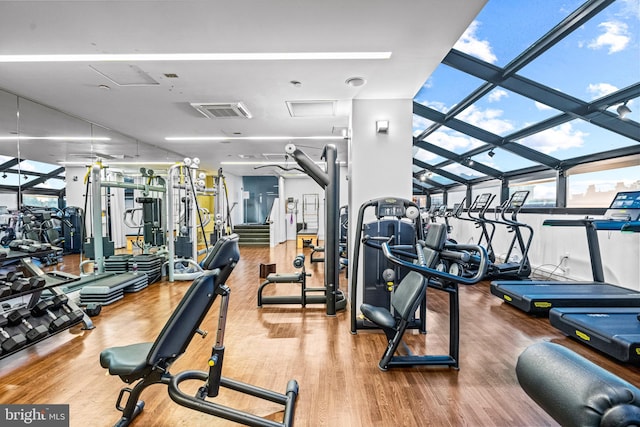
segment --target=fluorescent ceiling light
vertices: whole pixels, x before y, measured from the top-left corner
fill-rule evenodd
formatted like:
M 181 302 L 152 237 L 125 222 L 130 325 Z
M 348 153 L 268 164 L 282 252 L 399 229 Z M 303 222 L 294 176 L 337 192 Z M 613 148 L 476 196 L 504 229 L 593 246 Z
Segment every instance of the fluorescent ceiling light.
M 24 55 L 0 55 L 0 63 L 49 62 L 106 62 L 123 61 L 127 62 L 148 61 L 254 61 L 277 60 L 350 60 L 387 59 L 391 58 L 391 52 L 275 52 L 257 53 L 167 53 L 145 54 L 46 54 Z
M 119 165 L 123 166 L 132 165 L 155 166 L 170 166 L 180 162 L 177 161 L 173 162 L 169 161 L 132 161 L 134 162 L 120 161 L 116 162 L 103 160 L 102 163 L 110 165 Z
M 284 165 L 282 166 L 291 165 L 296 165 L 296 162 L 270 161 L 224 161 L 220 162 L 221 165 L 234 166 L 257 165 Z M 314 162 L 319 165 L 323 165 L 327 162 Z
M 74 136 L 76 137 L 68 136 L 51 136 L 37 137 L 14 135 L 16 136 L 0 136 L 0 141 L 7 140 L 12 141 L 17 139 L 24 140 L 42 140 L 65 141 L 84 141 L 88 140 L 97 141 L 109 141 L 112 139 L 108 137 L 82 137 Z
M 109 165 L 118 165 L 127 166 L 129 165 L 134 166 L 138 165 L 147 166 L 168 166 L 176 164 L 178 162 L 162 161 L 157 162 L 153 161 L 148 161 L 144 162 L 140 161 L 134 161 L 130 162 L 122 161 L 114 162 L 106 160 L 102 160 L 101 163 Z M 93 161 L 88 160 L 86 161 L 60 161 L 56 163 L 65 166 L 85 166 Z
M 165 141 L 218 141 L 241 140 L 342 140 L 345 138 L 341 136 L 305 136 L 307 137 L 299 136 L 264 136 L 242 137 L 205 136 L 186 136 L 182 137 L 165 137 Z

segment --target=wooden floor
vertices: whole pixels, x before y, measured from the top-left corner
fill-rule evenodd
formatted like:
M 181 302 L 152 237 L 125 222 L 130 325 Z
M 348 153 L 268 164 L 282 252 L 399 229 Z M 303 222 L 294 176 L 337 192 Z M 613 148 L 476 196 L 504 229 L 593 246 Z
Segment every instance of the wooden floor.
M 385 347 L 383 334 L 366 331 L 350 335 L 349 312 L 341 312 L 335 317 L 326 317 L 323 306 L 279 306 L 256 307 L 256 291 L 260 283 L 258 263 L 276 263 L 278 272 L 294 271 L 291 262 L 297 251 L 294 241 L 274 248 L 241 248 L 242 259 L 228 282 L 232 290 L 225 342 L 224 376 L 283 393 L 289 379 L 298 379 L 300 390 L 295 417 L 296 426 L 383 426 L 548 426 L 557 424 L 526 396 L 517 383 L 514 367 L 518 356 L 528 345 L 547 339 L 568 347 L 634 384 L 640 384 L 640 368 L 624 366 L 567 338 L 550 326 L 547 319 L 531 317 L 505 304 L 490 294 L 487 283 L 461 288 L 461 370 L 427 367 L 379 371 L 377 363 Z M 99 352 L 108 347 L 153 340 L 190 283 L 186 282 L 159 282 L 136 294 L 127 294 L 123 300 L 103 308 L 102 314 L 94 319 L 96 329 L 85 332 L 78 326 L 0 361 L 0 403 L 70 404 L 70 426 L 111 426 L 121 414 L 113 407 L 122 384 L 118 377 L 109 377 L 99 365 Z M 140 426 L 225 426 L 234 424 L 178 406 L 171 401 L 164 385 L 155 385 L 142 394 L 147 406 L 133 425 Z M 429 290 L 428 335 L 413 333 L 405 339 L 414 352 L 446 353 L 448 333 L 448 305 L 444 296 Z M 217 303 L 202 327 L 211 332 L 204 340 L 197 336 L 182 357 L 173 365 L 172 373 L 192 368 L 205 370 L 215 336 Z M 257 400 L 247 400 L 231 392 L 223 392 L 216 401 L 279 420 L 279 405 Z M 314 264 L 307 269 L 312 273 L 310 285 L 322 284 L 322 264 Z M 66 260 L 65 270 L 73 272 L 78 258 Z M 346 281 L 342 275 L 342 286 L 346 291 Z

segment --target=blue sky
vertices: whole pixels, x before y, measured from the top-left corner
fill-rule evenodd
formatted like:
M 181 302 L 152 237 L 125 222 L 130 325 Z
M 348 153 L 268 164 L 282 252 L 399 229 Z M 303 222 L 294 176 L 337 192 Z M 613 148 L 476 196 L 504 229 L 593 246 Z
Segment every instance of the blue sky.
M 640 0 L 617 0 L 591 20 L 521 70 L 518 74 L 588 102 L 640 81 Z M 492 64 L 503 67 L 581 5 L 583 1 L 538 0 L 534 2 L 521 0 L 490 0 L 456 44 L 455 48 Z M 503 136 L 560 113 L 556 110 L 501 88 L 496 88 L 460 114 L 459 118 L 491 132 Z M 617 135 L 582 120 L 575 120 L 517 142 L 560 159 L 565 159 L 631 145 L 638 142 Z M 415 97 L 415 101 L 445 113 L 479 85 L 482 81 L 441 64 Z M 427 141 L 459 154 L 483 144 L 447 128 L 442 128 L 430 136 Z M 502 171 L 507 171 L 532 166 L 531 162 L 498 149 L 492 158 L 484 154 L 473 159 Z M 627 104 L 632 110 L 629 119 L 640 122 L 640 100 L 634 99 Z M 443 160 L 428 152 L 421 152 L 416 155 L 426 163 L 435 164 Z M 414 135 L 418 134 L 431 123 L 414 115 Z M 470 172 L 461 166 L 455 166 L 448 169 L 455 173 Z M 615 112 L 616 104 L 608 109 Z

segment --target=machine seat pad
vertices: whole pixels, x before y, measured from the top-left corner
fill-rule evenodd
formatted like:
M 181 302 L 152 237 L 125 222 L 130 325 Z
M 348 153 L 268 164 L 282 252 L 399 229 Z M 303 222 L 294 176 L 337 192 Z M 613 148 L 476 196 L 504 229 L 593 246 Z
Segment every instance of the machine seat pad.
M 396 320 L 393 316 L 388 310 L 384 308 L 371 305 L 365 303 L 360 306 L 360 309 L 363 315 L 369 320 L 379 326 L 383 328 L 392 329 L 396 329 Z
M 287 283 L 302 282 L 303 278 L 303 273 L 271 273 L 266 278 L 268 282 L 275 283 Z
M 108 368 L 110 375 L 129 376 L 141 371 L 147 367 L 147 357 L 153 345 L 153 342 L 140 343 L 119 347 L 114 347 L 103 350 L 100 354 L 100 363 L 103 368 Z
M 325 250 L 324 246 L 318 246 L 310 245 L 310 248 L 311 246 L 313 252 L 325 252 Z

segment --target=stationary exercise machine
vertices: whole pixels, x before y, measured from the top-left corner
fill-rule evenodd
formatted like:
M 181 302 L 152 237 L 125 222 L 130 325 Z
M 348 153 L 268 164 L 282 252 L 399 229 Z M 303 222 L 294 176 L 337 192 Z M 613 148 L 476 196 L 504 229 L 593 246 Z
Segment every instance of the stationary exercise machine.
M 326 298 L 325 295 L 325 287 L 307 288 L 306 283 L 306 278 L 312 274 L 306 272 L 305 265 L 305 258 L 304 254 L 298 254 L 294 259 L 292 264 L 294 268 L 299 269 L 299 271 L 291 273 L 272 273 L 268 274 L 265 280 L 258 289 L 257 298 L 257 306 L 260 307 L 267 304 L 301 304 L 304 308 L 307 303 L 324 303 Z M 264 289 L 269 285 L 275 285 L 282 283 L 294 283 L 300 285 L 300 295 L 281 295 L 263 296 Z M 322 295 L 306 295 L 309 293 L 318 293 Z
M 143 188 L 142 195 L 135 198 L 135 202 L 141 204 L 140 208 L 127 209 L 124 214 L 124 224 L 133 229 L 138 229 L 137 238 L 133 244 L 141 249 L 143 254 L 149 254 L 151 249 L 161 247 L 165 244 L 166 220 L 163 209 L 163 197 L 164 191 L 152 193 L 150 189 Z M 163 178 L 155 174 L 155 171 L 145 168 L 141 168 L 142 179 L 146 181 L 146 185 L 156 184 L 162 187 L 166 184 Z M 139 238 L 142 231 L 142 242 Z M 139 211 L 142 215 L 137 215 Z
M 531 269 L 528 254 L 534 235 L 533 228 L 527 224 L 519 221 L 517 217 L 529 194 L 528 190 L 514 192 L 508 200 L 496 209 L 496 219 L 485 218 L 486 210 L 480 213 L 481 220 L 492 224 L 505 226 L 508 233 L 514 233 L 504 258 L 504 262 L 498 263 L 493 262 L 488 271 L 488 278 L 498 278 L 505 279 L 509 278 L 520 279 L 528 278 L 531 273 Z M 516 254 L 516 248 L 520 254 L 520 260 L 512 260 L 512 255 Z M 525 238 L 522 232 L 525 228 L 529 235 Z M 491 240 L 487 248 L 493 250 Z M 506 217 L 509 212 L 511 217 Z
M 604 218 L 548 219 L 543 222 L 544 226 L 581 227 L 585 229 L 590 256 L 593 282 L 541 281 L 492 281 L 490 288 L 492 294 L 502 299 L 507 303 L 529 313 L 545 315 L 554 307 L 640 307 L 640 292 L 605 282 L 597 230 L 621 230 L 628 222 L 640 220 L 640 191 L 622 192 L 617 194 L 605 214 Z
M 387 347 L 377 367 L 384 371 L 394 367 L 408 367 L 426 365 L 447 366 L 459 369 L 459 308 L 458 287 L 459 283 L 471 285 L 481 281 L 488 267 L 488 258 L 485 249 L 477 245 L 454 245 L 448 250 L 465 251 L 473 251 L 480 254 L 481 261 L 476 275 L 470 278 L 456 276 L 427 267 L 439 256 L 438 252 L 418 241 L 415 246 L 415 250 L 417 262 L 402 259 L 395 254 L 396 250 L 390 243 L 392 239 L 381 244 L 382 253 L 392 263 L 410 271 L 401 281 L 396 290 L 391 296 L 391 303 L 394 313 L 388 308 L 364 304 L 359 308 L 365 316 L 384 331 L 388 341 Z M 447 293 L 449 297 L 449 353 L 445 355 L 412 355 L 405 344 L 406 355 L 396 355 L 404 334 L 409 325 L 412 316 L 421 302 L 426 299 L 427 286 Z M 440 234 L 446 235 L 445 224 L 434 224 Z M 404 244 L 399 249 L 404 253 Z
M 214 232 L 210 235 L 211 244 L 215 244 L 216 241 L 223 236 L 231 234 L 233 229 L 233 226 L 231 218 L 231 212 L 234 207 L 229 205 L 228 189 L 222 168 L 219 168 L 217 174 L 214 178 L 215 189 L 214 194 L 215 198 L 214 205 Z
M 321 158 L 326 161 L 327 169 L 325 173 L 311 158 L 293 144 L 288 144 L 285 148 L 287 154 L 291 155 L 306 174 L 325 190 L 325 260 L 324 265 L 325 281 L 324 285 L 326 290 L 324 301 L 326 305 L 326 315 L 334 316 L 337 310 L 344 310 L 347 304 L 345 296 L 339 288 L 339 256 L 340 252 L 339 239 L 339 168 L 337 164 L 337 151 L 335 146 L 331 144 L 325 146 Z
M 204 272 L 203 268 L 198 263 L 197 227 L 200 227 L 205 245 L 204 254 L 209 250 L 204 227 L 209 220 L 207 212 L 203 212 L 198 204 L 197 191 L 204 189 L 206 175 L 202 172 L 196 176 L 200 161 L 198 158 L 185 158 L 183 162 L 170 166 L 168 176 L 166 214 L 168 226 L 167 252 L 168 260 L 166 264 L 167 270 L 167 277 L 170 282 L 177 280 L 193 280 Z M 176 271 L 176 265 L 183 267 L 180 271 Z
M 417 204 L 409 200 L 391 197 L 385 197 L 370 200 L 362 204 L 358 212 L 353 250 L 351 258 L 352 272 L 350 278 L 349 294 L 351 301 L 351 333 L 356 334 L 358 329 L 376 328 L 378 326 L 357 315 L 361 303 L 390 308 L 391 294 L 396 286 L 388 282 L 400 282 L 409 271 L 400 267 L 391 265 L 382 254 L 379 243 L 374 238 L 393 238 L 392 245 L 397 248 L 403 246 L 408 252 L 413 252 L 417 241 L 424 239 L 422 224 Z M 426 329 L 419 319 L 423 319 L 427 308 L 421 305 L 419 317 L 411 322 L 411 327 L 418 327 L 423 333 Z M 365 224 L 365 217 L 373 211 L 376 219 Z M 358 271 L 361 257 L 363 266 L 361 276 Z M 361 244 L 364 238 L 372 243 L 366 245 Z M 358 277 L 362 277 L 360 285 Z
M 550 324 L 560 330 L 567 335 L 622 362 L 640 364 L 640 307 L 636 306 L 626 307 L 622 306 L 610 307 L 568 307 L 552 308 L 549 312 Z M 640 221 L 631 221 L 622 225 L 621 229 L 627 232 L 633 231 L 640 234 Z
M 225 283 L 240 258 L 237 235 L 223 237 L 218 240 L 205 260 L 206 272 L 195 280 L 189 288 L 155 341 L 105 349 L 100 353 L 100 364 L 112 375 L 116 375 L 127 384 L 136 383 L 132 388 L 126 387 L 121 390 L 115 407 L 123 413 L 116 426 L 126 427 L 143 411 L 144 402 L 138 398 L 146 388 L 155 384 L 167 385 L 170 398 L 179 405 L 244 425 L 263 427 L 285 427 L 293 425 L 295 402 L 298 392 L 298 383 L 290 379 L 284 394 L 278 393 L 222 376 L 225 347 L 224 338 L 230 293 L 230 289 Z M 212 349 L 211 356 L 205 362 L 208 366 L 208 371 L 187 370 L 174 375 L 169 372 L 171 366 L 184 352 L 197 333 L 204 338 L 207 334 L 200 327 L 214 302 L 219 296 L 221 300 L 218 318 L 216 341 Z M 282 423 L 253 414 L 216 403 L 210 400 L 218 396 L 221 387 L 282 405 L 284 412 Z M 183 391 L 180 387 L 184 381 L 199 382 L 200 386 L 195 394 Z M 126 396 L 126 400 L 122 407 L 122 400 Z

